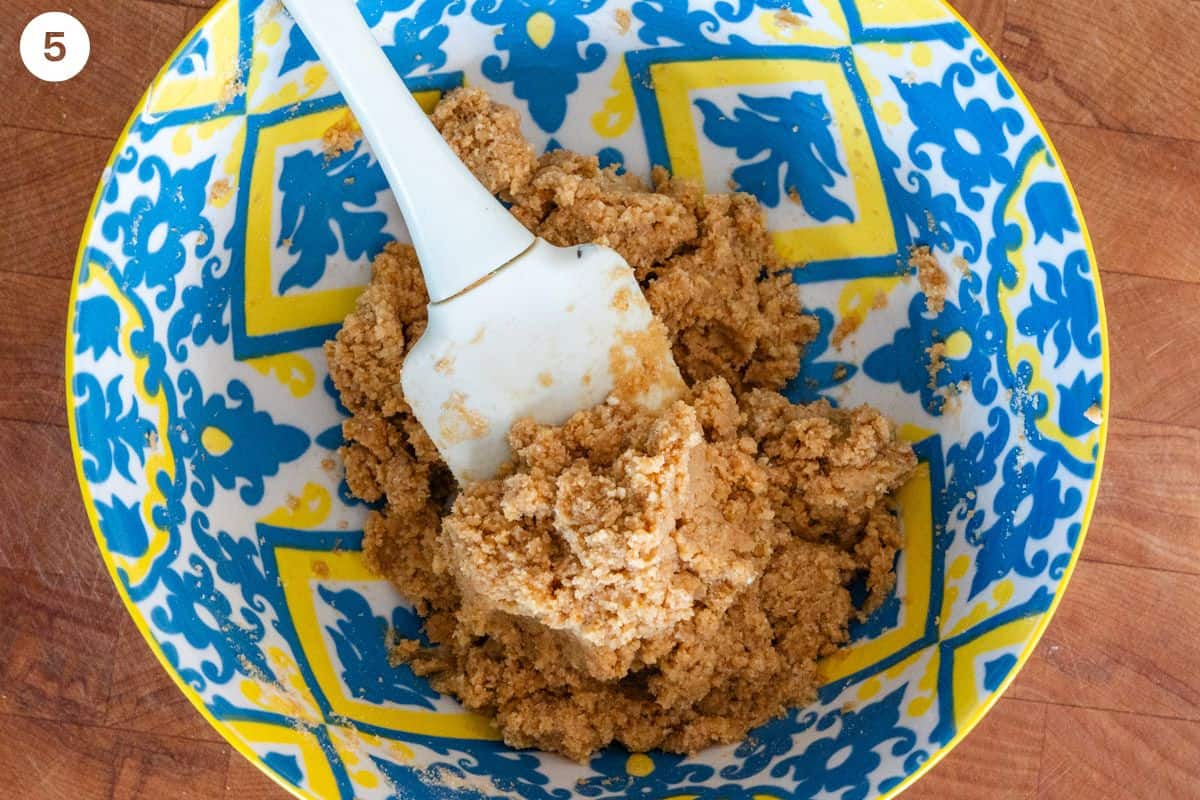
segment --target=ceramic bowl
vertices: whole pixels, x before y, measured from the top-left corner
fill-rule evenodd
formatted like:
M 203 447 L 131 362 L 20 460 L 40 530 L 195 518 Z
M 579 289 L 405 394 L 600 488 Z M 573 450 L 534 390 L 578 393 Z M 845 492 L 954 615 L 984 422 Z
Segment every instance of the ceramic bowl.
M 308 798 L 510 797 L 869 798 L 894 795 L 955 746 L 1003 692 L 1048 623 L 1079 553 L 1099 481 L 1108 401 L 1106 331 L 1095 263 L 1076 200 L 1045 130 L 997 59 L 949 8 L 936 0 L 359 0 L 391 62 L 426 106 L 466 82 L 517 108 L 536 148 L 570 147 L 644 175 L 655 163 L 724 191 L 731 179 L 761 200 L 783 256 L 822 328 L 787 396 L 877 405 L 900 421 L 921 465 L 900 496 L 906 538 L 895 596 L 853 632 L 853 644 L 823 664 L 820 699 L 756 730 L 745 742 L 688 756 L 606 750 L 584 765 L 503 745 L 488 724 L 385 658 L 385 629 L 416 633 L 419 619 L 393 590 L 366 570 L 359 554 L 366 508 L 349 496 L 336 462 L 342 418 L 321 352 L 367 279 L 369 260 L 388 240 L 406 235 L 383 177 L 366 144 L 329 161 L 321 152 L 322 133 L 345 115 L 342 97 L 278 1 L 221 0 L 163 68 L 122 134 L 97 193 L 80 251 L 68 329 L 67 401 L 80 484 L 101 550 L 129 612 L 180 689 L 231 744 L 298 796 Z M 907 266 L 909 247 L 932 245 L 951 279 L 944 310 L 932 314 Z M 931 380 L 928 348 L 946 343 L 946 367 Z M 830 333 L 840 324 L 853 334 L 836 346 Z

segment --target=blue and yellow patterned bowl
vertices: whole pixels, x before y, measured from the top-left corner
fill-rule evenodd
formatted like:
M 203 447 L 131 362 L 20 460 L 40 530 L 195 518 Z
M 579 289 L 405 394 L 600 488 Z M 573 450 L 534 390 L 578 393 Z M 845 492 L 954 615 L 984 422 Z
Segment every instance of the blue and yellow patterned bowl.
M 591 152 L 641 174 L 657 163 L 723 191 L 731 178 L 763 202 L 780 251 L 805 267 L 794 275 L 823 329 L 788 396 L 877 403 L 903 422 L 922 464 L 901 495 L 906 536 L 895 597 L 855 631 L 853 645 L 826 663 L 819 701 L 760 728 L 746 742 L 689 757 L 605 751 L 585 766 L 503 746 L 488 725 L 385 658 L 385 628 L 414 633 L 419 621 L 393 590 L 365 570 L 359 553 L 365 508 L 349 496 L 334 461 L 341 416 L 320 352 L 367 278 L 369 260 L 388 240 L 406 235 L 382 175 L 365 144 L 330 161 L 321 152 L 322 133 L 345 114 L 337 89 L 276 0 L 222 0 L 159 74 L 125 130 L 99 187 L 79 255 L 67 345 L 68 402 L 79 480 L 100 548 L 127 607 L 166 669 L 205 717 L 242 753 L 303 798 L 515 797 L 866 798 L 894 795 L 952 748 L 997 699 L 1044 631 L 1078 554 L 1099 481 L 1108 398 L 1106 333 L 1094 259 L 1075 198 L 1044 129 L 990 51 L 938 0 L 359 0 L 393 64 L 425 105 L 466 81 L 519 108 L 535 145 Z M 912 244 L 932 244 L 951 276 L 945 310 L 931 314 L 905 263 Z M 944 341 L 947 365 L 931 386 L 928 347 Z M 858 332 L 839 348 L 831 330 L 850 317 Z

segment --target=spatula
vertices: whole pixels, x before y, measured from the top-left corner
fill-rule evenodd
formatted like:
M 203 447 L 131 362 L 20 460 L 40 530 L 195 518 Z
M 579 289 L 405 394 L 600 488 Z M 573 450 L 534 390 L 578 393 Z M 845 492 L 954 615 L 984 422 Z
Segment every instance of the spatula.
M 601 246 L 556 247 L 528 232 L 469 172 L 431 124 L 385 56 L 352 0 L 286 0 L 285 4 L 339 86 L 392 187 L 422 267 L 430 298 L 428 328 L 406 357 L 399 379 L 409 404 L 460 482 L 492 478 L 511 455 L 506 435 L 515 421 L 526 416 L 544 424 L 560 424 L 577 411 L 604 402 L 633 402 L 654 410 L 679 396 L 685 388 L 661 325 L 656 323 L 632 270 L 617 252 Z

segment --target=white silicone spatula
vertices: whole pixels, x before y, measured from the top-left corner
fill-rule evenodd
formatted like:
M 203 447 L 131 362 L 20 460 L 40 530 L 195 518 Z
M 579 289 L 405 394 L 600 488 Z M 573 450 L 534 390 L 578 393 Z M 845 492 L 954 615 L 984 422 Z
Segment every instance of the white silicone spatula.
M 430 297 L 428 329 L 405 359 L 400 379 L 407 400 L 459 481 L 491 478 L 510 456 L 506 433 L 517 419 L 528 416 L 544 424 L 560 424 L 576 411 L 598 404 L 623 386 L 628 400 L 654 409 L 679 396 L 684 386 L 661 328 L 651 325 L 653 317 L 632 270 L 615 251 L 597 246 L 559 248 L 533 236 L 470 174 L 426 117 L 388 61 L 351 0 L 286 0 L 286 5 L 334 77 L 393 188 L 421 264 Z

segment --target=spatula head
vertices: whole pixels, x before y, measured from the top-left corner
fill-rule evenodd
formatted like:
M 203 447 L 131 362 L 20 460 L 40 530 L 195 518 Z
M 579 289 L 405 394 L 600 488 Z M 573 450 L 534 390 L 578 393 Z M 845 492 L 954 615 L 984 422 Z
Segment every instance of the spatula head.
M 653 316 L 631 268 L 613 249 L 592 245 L 560 249 L 540 240 L 525 254 L 470 290 L 429 308 L 429 326 L 405 359 L 401 377 L 405 398 L 460 482 L 492 478 L 511 456 L 507 435 L 514 422 L 527 416 L 542 424 L 561 424 L 576 412 L 603 402 L 632 402 L 655 410 L 680 397 L 686 388 L 674 362 L 665 327 Z

